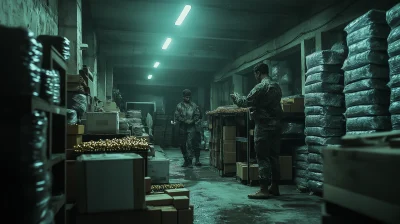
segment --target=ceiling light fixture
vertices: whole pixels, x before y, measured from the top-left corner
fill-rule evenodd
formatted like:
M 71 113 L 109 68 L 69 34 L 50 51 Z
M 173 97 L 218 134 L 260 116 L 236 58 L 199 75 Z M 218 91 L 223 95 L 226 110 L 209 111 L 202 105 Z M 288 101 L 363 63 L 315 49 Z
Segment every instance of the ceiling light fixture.
M 160 62 L 155 62 L 153 67 L 156 68 L 160 65 Z
M 166 50 L 169 46 L 172 41 L 172 39 L 171 38 L 167 38 L 162 47 L 163 50 Z
M 150 75 L 152 74 L 148 75 L 148 79 L 152 79 L 152 75 Z
M 183 22 L 191 9 L 191 6 L 190 5 L 186 5 L 178 18 L 175 23 L 176 26 L 180 26 Z

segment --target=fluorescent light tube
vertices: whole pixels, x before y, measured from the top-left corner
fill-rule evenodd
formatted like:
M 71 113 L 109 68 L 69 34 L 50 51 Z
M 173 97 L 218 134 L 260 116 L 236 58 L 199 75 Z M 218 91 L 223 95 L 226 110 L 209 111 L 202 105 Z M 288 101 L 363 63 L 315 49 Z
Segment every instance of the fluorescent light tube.
M 172 39 L 171 38 L 167 38 L 162 47 L 163 50 L 166 50 L 172 41 Z
M 152 75 L 148 75 L 148 79 L 152 79 Z
M 180 26 L 183 22 L 191 9 L 191 6 L 190 5 L 186 5 L 178 18 L 175 23 L 175 25 Z
M 156 68 L 160 65 L 160 62 L 155 62 L 153 67 Z

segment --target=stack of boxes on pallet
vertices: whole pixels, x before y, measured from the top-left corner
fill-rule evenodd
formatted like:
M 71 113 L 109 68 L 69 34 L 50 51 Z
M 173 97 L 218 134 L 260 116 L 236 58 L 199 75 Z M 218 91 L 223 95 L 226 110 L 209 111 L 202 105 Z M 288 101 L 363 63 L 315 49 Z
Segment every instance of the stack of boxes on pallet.
M 223 167 L 222 166 L 223 173 L 224 175 L 235 174 L 236 170 L 236 126 L 223 126 L 222 131 L 222 147 L 220 151 L 221 153 L 220 158 L 222 159 L 222 163 Z
M 74 147 L 75 146 L 81 143 L 82 143 L 82 135 L 84 134 L 85 130 L 85 126 L 83 125 L 68 125 L 67 128 L 67 149 L 73 149 Z
M 155 119 L 153 137 L 154 135 L 154 141 L 156 145 L 166 146 L 170 146 L 172 145 L 173 135 L 173 126 L 170 121 L 172 121 L 171 116 L 163 114 L 164 113 L 157 113 Z

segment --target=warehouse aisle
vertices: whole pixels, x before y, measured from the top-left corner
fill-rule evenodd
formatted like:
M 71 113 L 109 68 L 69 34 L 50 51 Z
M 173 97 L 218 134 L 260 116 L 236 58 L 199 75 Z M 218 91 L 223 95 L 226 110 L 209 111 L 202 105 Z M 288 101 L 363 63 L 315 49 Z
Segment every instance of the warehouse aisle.
M 182 160 L 180 150 L 175 148 L 168 148 L 163 150 L 170 161 L 170 183 L 184 183 L 186 187 L 190 189 L 191 193 L 191 202 L 195 207 L 195 224 L 220 224 L 225 223 L 240 224 L 252 222 L 250 224 L 268 224 L 273 223 L 286 224 L 317 224 L 321 223 L 321 211 L 320 206 L 321 202 L 321 198 L 304 194 L 298 193 L 294 186 L 283 186 L 281 189 L 282 196 L 268 200 L 251 200 L 247 199 L 247 195 L 257 190 L 257 187 L 250 187 L 240 184 L 233 178 L 221 178 L 216 171 L 208 165 L 208 152 L 202 151 L 202 159 L 203 167 L 191 169 L 184 169 L 180 167 Z

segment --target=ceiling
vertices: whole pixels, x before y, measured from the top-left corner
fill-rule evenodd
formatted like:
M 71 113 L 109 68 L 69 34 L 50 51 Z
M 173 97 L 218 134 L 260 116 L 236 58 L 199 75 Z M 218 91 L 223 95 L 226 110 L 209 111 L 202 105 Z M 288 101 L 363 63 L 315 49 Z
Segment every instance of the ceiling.
M 191 0 L 187 1 L 171 0 L 90 0 L 90 12 L 95 25 L 99 46 L 99 53 L 107 57 L 108 61 L 114 64 L 114 75 L 116 84 L 124 83 L 133 84 L 145 83 L 148 74 L 153 74 L 153 80 L 147 80 L 148 83 L 163 83 L 168 80 L 178 86 L 186 85 L 188 83 L 195 84 L 211 80 L 211 76 L 249 47 L 278 35 L 309 17 L 314 12 L 325 6 L 316 3 L 322 1 L 316 0 L 221 0 Z M 192 5 L 191 10 L 181 26 L 175 26 L 175 22 L 186 4 Z M 161 50 L 162 45 L 168 36 L 173 40 L 167 50 Z M 154 70 L 153 65 L 157 61 L 161 63 L 158 68 Z M 324 1 L 325 5 L 333 1 Z

